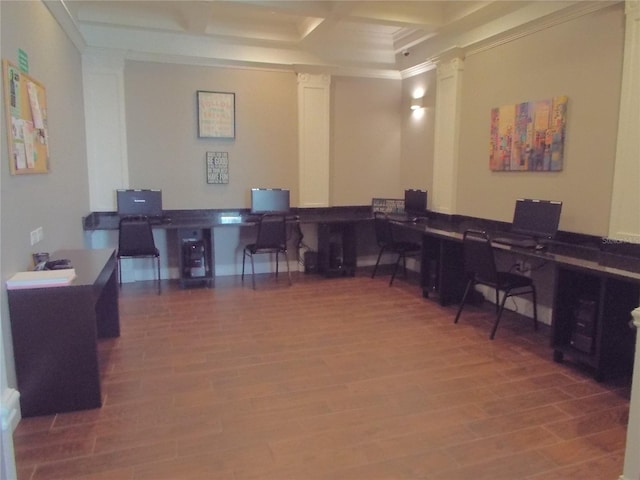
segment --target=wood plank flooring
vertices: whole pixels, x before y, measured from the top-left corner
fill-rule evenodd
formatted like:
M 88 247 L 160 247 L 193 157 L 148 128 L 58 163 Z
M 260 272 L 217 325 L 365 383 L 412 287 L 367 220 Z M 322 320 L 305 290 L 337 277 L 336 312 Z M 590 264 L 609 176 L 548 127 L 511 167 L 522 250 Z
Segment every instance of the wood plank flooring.
M 259 278 L 256 292 L 236 278 L 217 279 L 217 288 L 178 289 L 175 283 L 166 283 L 160 297 L 151 282 L 124 285 L 120 297 L 122 337 L 99 342 L 104 402 L 101 409 L 24 419 L 14 434 L 19 480 L 66 479 L 118 480 L 207 479 L 250 480 L 256 479 L 365 480 L 377 479 L 472 480 L 528 479 L 547 480 L 617 479 L 622 470 L 629 404 L 629 381 L 597 383 L 577 365 L 553 363 L 545 327 L 535 334 L 530 320 L 507 314 L 493 342 L 488 339 L 494 311 L 490 305 L 466 308 L 458 325 L 453 325 L 455 306 L 443 308 L 432 300 L 423 299 L 416 283 L 398 278 L 390 288 L 385 274 L 372 279 L 360 271 L 356 277 L 329 279 L 299 273 L 292 286 L 266 275 Z

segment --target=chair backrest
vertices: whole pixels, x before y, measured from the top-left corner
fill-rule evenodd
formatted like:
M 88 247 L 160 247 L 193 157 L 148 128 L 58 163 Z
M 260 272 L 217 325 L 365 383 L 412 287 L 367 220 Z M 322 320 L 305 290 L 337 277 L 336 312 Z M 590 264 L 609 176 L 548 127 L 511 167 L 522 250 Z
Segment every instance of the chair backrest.
M 134 256 L 157 255 L 158 253 L 154 241 L 151 224 L 148 218 L 144 216 L 131 216 L 122 218 L 119 223 L 119 239 L 118 256 Z
M 485 281 L 493 284 L 497 283 L 497 270 L 492 246 L 489 238 L 485 232 L 474 230 L 466 230 L 463 235 L 463 246 L 464 268 L 465 273 L 470 276 L 474 276 L 479 281 Z
M 269 213 L 261 216 L 258 228 L 257 238 L 255 243 L 256 249 L 278 249 L 282 251 L 286 250 L 287 237 L 286 230 L 286 216 L 283 214 Z
M 383 212 L 374 212 L 374 225 L 376 240 L 379 246 L 384 246 L 393 243 L 393 237 L 392 226 L 389 220 L 387 215 Z

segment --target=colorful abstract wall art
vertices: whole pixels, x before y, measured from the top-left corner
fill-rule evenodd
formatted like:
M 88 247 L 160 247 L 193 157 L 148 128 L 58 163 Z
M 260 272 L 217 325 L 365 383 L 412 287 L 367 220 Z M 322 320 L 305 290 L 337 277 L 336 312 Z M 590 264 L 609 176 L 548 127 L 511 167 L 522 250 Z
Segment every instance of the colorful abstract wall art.
M 490 169 L 494 171 L 562 171 L 563 162 L 567 105 L 567 96 L 558 96 L 551 99 L 521 103 L 494 108 L 491 111 L 490 158 Z

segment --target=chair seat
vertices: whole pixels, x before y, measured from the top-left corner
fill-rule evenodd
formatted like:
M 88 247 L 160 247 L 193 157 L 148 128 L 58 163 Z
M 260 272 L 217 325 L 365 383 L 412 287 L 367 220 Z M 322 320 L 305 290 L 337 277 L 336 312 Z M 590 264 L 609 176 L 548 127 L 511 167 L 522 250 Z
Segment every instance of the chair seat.
M 532 279 L 523 275 L 517 274 L 510 272 L 502 272 L 497 272 L 497 283 L 492 281 L 486 280 L 478 277 L 477 281 L 495 288 L 499 288 L 500 290 L 522 288 L 530 287 L 533 283 Z
M 421 250 L 421 246 L 415 242 L 403 241 L 395 241 L 384 248 L 386 248 L 398 252 L 408 253 L 411 252 L 417 252 Z
M 153 257 L 161 255 L 159 251 L 156 247 L 152 250 L 147 248 L 131 249 L 123 249 L 118 250 L 118 256 L 123 257 L 142 257 L 146 256 Z

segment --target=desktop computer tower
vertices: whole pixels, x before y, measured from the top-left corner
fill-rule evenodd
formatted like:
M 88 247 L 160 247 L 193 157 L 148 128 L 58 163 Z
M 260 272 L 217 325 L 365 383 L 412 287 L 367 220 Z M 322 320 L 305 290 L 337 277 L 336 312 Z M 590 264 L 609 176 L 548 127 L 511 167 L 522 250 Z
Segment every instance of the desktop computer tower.
M 585 353 L 592 354 L 594 347 L 594 341 L 596 330 L 596 313 L 597 304 L 595 300 L 583 299 L 578 299 L 577 304 L 573 311 L 573 315 L 571 327 L 570 342 L 571 346 L 577 350 Z
M 206 270 L 205 247 L 203 240 L 199 239 L 188 239 L 183 241 L 182 248 L 183 264 L 183 276 L 190 278 L 206 277 Z

